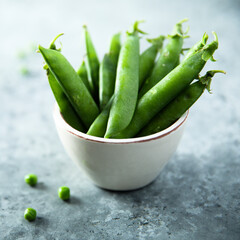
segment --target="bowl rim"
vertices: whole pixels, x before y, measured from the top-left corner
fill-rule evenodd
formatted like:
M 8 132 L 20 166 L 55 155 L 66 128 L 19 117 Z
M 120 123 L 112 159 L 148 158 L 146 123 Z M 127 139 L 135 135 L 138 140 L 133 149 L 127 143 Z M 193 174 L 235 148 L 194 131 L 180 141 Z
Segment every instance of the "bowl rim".
M 185 123 L 186 120 L 189 114 L 189 109 L 173 124 L 167 128 L 157 133 L 146 136 L 140 137 L 121 139 L 112 139 L 93 136 L 83 133 L 75 129 L 68 124 L 64 119 L 61 114 L 58 106 L 56 102 L 53 111 L 53 115 L 55 122 L 56 125 L 60 126 L 60 127 L 76 137 L 80 138 L 84 140 L 100 143 L 116 144 L 120 144 L 139 143 L 148 142 L 162 138 L 174 132 Z

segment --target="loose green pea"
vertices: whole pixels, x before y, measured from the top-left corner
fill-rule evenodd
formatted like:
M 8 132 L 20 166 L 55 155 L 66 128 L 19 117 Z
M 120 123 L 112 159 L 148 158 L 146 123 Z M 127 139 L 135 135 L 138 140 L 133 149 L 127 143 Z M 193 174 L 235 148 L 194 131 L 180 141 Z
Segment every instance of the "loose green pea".
M 67 187 L 65 186 L 63 186 L 58 189 L 58 194 L 59 198 L 61 198 L 63 200 L 69 200 L 70 198 L 70 189 Z
M 24 218 L 29 221 L 34 221 L 36 219 L 37 213 L 35 209 L 31 208 L 27 208 L 24 213 Z
M 36 175 L 34 174 L 29 174 L 25 176 L 25 182 L 31 186 L 35 186 L 37 183 L 38 179 Z

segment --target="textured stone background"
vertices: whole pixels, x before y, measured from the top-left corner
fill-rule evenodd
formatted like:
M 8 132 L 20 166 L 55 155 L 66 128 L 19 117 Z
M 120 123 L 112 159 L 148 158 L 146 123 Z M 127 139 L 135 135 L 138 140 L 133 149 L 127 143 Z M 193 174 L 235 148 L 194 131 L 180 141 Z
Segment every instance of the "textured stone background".
M 151 0 L 141 1 L 99 1 L 95 0 L 83 1 L 61 1 L 0 0 L 0 60 L 0 180 L 0 239 L 52 239 L 167 239 L 240 239 L 240 184 L 239 173 L 240 145 L 239 74 L 240 2 L 218 0 L 206 1 L 176 1 L 172 0 L 164 1 Z M 145 19 L 146 23 L 142 24 L 142 28 L 148 32 L 150 37 L 156 37 L 159 33 L 168 34 L 175 23 L 185 17 L 189 17 L 190 34 L 191 38 L 186 40 L 186 48 L 199 40 L 205 31 L 211 35 L 212 29 L 218 33 L 220 45 L 215 55 L 218 62 L 208 64 L 205 69 L 225 69 L 227 76 L 217 75 L 212 84 L 213 95 L 206 94 L 191 109 L 185 133 L 177 152 L 154 183 L 138 191 L 120 193 L 107 191 L 97 188 L 88 181 L 65 153 L 57 136 L 52 117 L 52 110 L 54 101 L 43 70 L 41 56 L 33 51 L 33 47 L 40 42 L 45 47 L 55 35 L 61 32 L 65 33 L 61 40 L 63 44 L 63 52 L 76 68 L 80 63 L 84 52 L 82 47 L 81 26 L 87 23 L 100 57 L 102 57 L 107 48 L 111 34 L 127 29 L 130 24 L 137 19 Z M 57 198 L 57 190 L 60 185 L 68 185 L 72 192 L 71 202 L 67 203 Z M 37 173 L 40 182 L 34 189 L 24 184 L 24 175 L 32 172 Z M 23 214 L 26 207 L 34 207 L 39 215 L 34 223 L 24 221 Z M 20 74 L 25 69 L 30 70 L 27 76 Z

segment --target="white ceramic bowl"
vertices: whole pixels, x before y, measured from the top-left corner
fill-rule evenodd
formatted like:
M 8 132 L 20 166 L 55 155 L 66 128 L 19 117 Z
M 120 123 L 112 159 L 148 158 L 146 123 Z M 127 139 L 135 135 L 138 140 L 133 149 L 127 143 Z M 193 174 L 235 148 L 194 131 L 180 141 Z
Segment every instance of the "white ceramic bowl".
M 176 150 L 178 144 L 183 133 L 185 123 L 187 118 L 188 112 L 185 113 L 181 118 L 168 128 L 160 132 L 144 137 L 125 139 L 106 139 L 87 135 L 73 128 L 67 124 L 60 113 L 59 109 L 56 104 L 54 111 L 54 119 L 59 136 L 66 151 L 71 158 L 75 161 L 94 184 L 102 188 L 121 191 L 137 189 L 147 185 L 155 179 Z

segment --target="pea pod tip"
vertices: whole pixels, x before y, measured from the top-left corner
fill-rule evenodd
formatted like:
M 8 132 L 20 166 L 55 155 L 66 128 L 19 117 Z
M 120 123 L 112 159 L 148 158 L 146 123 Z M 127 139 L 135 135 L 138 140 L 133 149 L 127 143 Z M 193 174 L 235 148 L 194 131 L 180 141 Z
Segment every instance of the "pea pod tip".
M 41 48 L 42 50 L 43 48 L 39 43 L 37 51 L 40 52 L 41 52 Z

